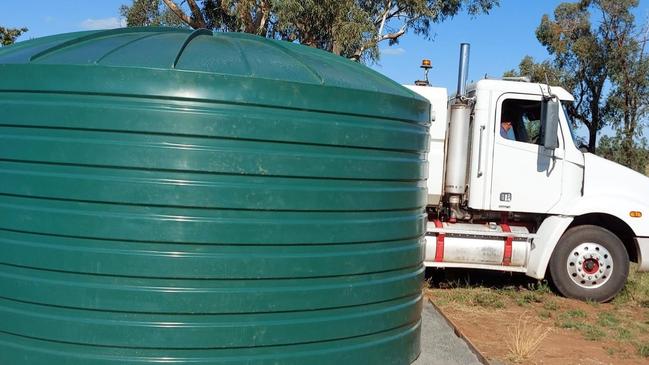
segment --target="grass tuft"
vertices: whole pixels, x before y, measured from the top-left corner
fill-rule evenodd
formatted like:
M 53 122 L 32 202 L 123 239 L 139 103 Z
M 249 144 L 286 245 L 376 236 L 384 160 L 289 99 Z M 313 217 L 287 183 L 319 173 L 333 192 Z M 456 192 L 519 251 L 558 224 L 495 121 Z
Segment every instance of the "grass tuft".
M 480 306 L 484 308 L 501 309 L 505 307 L 505 304 L 498 294 L 489 292 L 481 292 L 483 293 L 478 293 L 474 296 L 472 300 L 473 304 Z
M 639 355 L 644 358 L 648 358 L 649 356 L 649 343 L 644 343 L 646 344 L 641 344 L 637 346 L 638 352 Z
M 552 313 L 550 311 L 546 310 L 541 310 L 538 314 L 541 319 L 548 319 L 552 318 Z
M 550 327 L 534 324 L 530 318 L 524 314 L 519 319 L 516 325 L 508 329 L 507 345 L 508 347 L 510 360 L 517 363 L 523 362 L 533 357 L 539 349 L 542 343 L 552 330 Z
M 649 282 L 649 275 L 638 273 L 637 270 L 630 270 L 626 285 L 618 295 L 613 299 L 613 303 L 617 305 L 626 304 L 631 302 L 635 302 L 640 306 L 646 308 L 646 305 L 649 305 Z
M 575 310 L 570 310 L 565 312 L 565 315 L 569 318 L 574 318 L 572 319 L 579 318 L 586 318 L 587 316 L 585 312 L 583 310 L 579 309 L 573 309 Z
M 618 328 L 617 331 L 616 336 L 615 336 L 618 340 L 623 341 L 628 341 L 632 339 L 633 337 L 631 331 L 625 328 Z
M 606 334 L 602 329 L 595 325 L 586 324 L 582 324 L 581 329 L 584 339 L 591 341 L 598 341 L 603 339 L 606 335 Z
M 559 309 L 559 307 L 558 303 L 554 300 L 548 300 L 543 303 L 543 308 L 546 310 L 551 311 L 555 311 Z
M 516 300 L 517 305 L 522 306 L 524 306 L 533 303 L 541 303 L 543 302 L 542 295 L 539 294 L 535 292 L 530 291 L 522 294 L 517 297 Z
M 605 327 L 615 327 L 619 325 L 620 324 L 620 320 L 616 317 L 614 313 L 606 312 L 600 312 L 598 315 L 598 324 Z
M 553 293 L 547 281 L 543 280 L 544 281 L 540 281 L 528 285 L 528 289 L 531 291 L 537 292 L 539 294 L 549 294 Z
M 589 305 L 596 308 L 599 307 L 600 303 L 591 299 L 586 299 L 586 301 L 585 302 Z

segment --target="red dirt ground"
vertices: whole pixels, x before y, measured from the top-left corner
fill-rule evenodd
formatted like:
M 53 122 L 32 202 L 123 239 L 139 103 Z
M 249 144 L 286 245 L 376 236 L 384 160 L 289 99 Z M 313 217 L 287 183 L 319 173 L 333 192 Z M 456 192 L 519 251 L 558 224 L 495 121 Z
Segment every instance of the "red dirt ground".
M 590 304 L 558 297 L 552 294 L 548 294 L 558 305 L 555 310 L 549 311 L 543 307 L 543 303 L 530 303 L 523 306 L 507 302 L 504 308 L 485 308 L 478 306 L 450 301 L 439 301 L 438 305 L 444 313 L 477 348 L 486 358 L 495 363 L 514 364 L 508 349 L 507 341 L 511 332 L 522 316 L 544 328 L 552 328 L 551 332 L 544 340 L 534 356 L 517 364 L 573 365 L 586 364 L 602 365 L 607 364 L 623 365 L 640 364 L 649 365 L 649 358 L 642 358 L 638 353 L 636 345 L 639 341 L 646 341 L 649 336 L 640 329 L 640 338 L 635 337 L 631 340 L 621 340 L 612 335 L 612 329 L 605 329 L 606 335 L 600 340 L 586 340 L 582 331 L 572 328 L 560 328 L 558 316 L 565 311 L 580 310 L 586 314 L 585 320 L 590 320 L 596 326 L 599 313 L 609 311 L 629 322 L 647 323 L 649 318 L 649 310 L 641 308 L 636 311 L 632 310 L 616 308 L 611 304 Z M 438 293 L 455 289 L 431 289 L 427 291 L 427 296 L 437 303 Z M 538 313 L 546 313 L 543 317 Z

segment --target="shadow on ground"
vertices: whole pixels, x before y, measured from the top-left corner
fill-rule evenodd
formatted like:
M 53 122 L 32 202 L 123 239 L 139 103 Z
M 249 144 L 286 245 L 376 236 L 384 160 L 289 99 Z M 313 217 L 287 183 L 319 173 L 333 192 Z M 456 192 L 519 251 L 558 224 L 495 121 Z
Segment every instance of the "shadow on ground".
M 517 288 L 524 289 L 531 289 L 540 286 L 548 286 L 547 281 L 534 279 L 527 276 L 521 273 L 501 272 L 497 271 L 445 268 L 441 269 L 431 268 L 426 268 L 426 280 L 431 288 L 437 288 L 441 289 L 452 288 L 475 288 L 479 287 L 495 289 L 513 289 Z

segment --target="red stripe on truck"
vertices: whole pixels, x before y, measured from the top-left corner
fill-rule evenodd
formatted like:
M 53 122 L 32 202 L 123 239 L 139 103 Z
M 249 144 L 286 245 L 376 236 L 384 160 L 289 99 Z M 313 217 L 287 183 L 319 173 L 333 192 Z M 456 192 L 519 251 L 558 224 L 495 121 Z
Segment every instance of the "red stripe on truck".
M 443 262 L 444 256 L 444 244 L 445 234 L 443 233 L 437 233 L 436 246 L 436 252 L 434 261 L 437 262 Z M 434 220 L 434 224 L 436 228 L 443 228 L 442 222 L 439 220 Z
M 512 254 L 512 250 L 513 236 L 509 236 L 505 238 L 504 249 L 504 251 L 502 263 L 503 266 L 508 266 L 511 264 Z M 511 233 L 511 229 L 509 225 L 507 224 L 501 224 L 502 231 L 506 233 Z

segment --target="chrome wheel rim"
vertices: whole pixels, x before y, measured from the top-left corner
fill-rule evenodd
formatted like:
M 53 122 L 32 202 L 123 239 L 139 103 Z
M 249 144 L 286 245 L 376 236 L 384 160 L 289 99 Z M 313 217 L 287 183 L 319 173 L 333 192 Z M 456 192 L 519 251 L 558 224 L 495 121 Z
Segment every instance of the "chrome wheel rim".
M 611 277 L 613 270 L 613 259 L 609 251 L 603 246 L 597 243 L 587 242 L 579 245 L 573 249 L 568 257 L 566 265 L 569 276 L 574 283 L 583 288 L 592 289 L 597 288 L 605 284 Z

